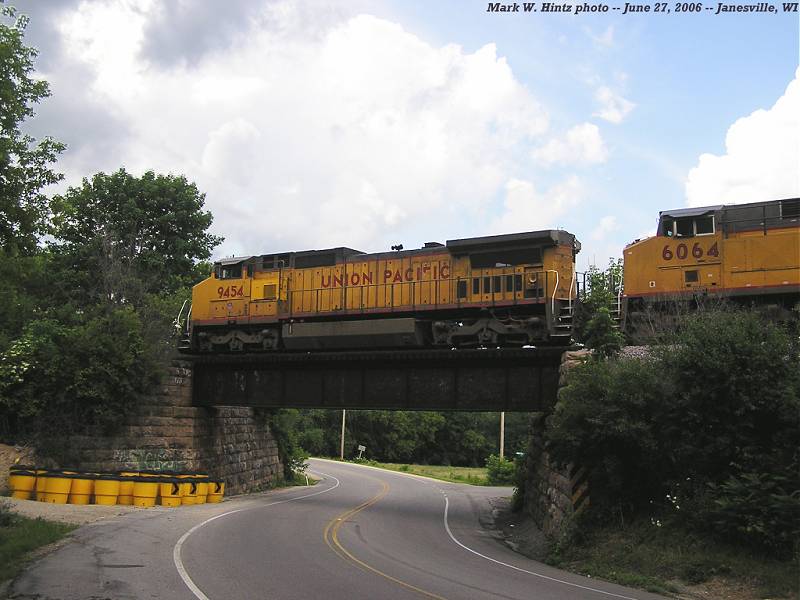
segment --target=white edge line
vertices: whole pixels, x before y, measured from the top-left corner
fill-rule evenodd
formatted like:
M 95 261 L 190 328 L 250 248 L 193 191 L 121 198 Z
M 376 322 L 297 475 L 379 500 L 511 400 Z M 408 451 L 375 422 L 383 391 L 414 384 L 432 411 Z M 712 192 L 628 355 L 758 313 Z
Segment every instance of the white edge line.
M 376 467 L 368 465 L 316 458 L 315 460 L 322 460 L 339 464 L 378 470 L 419 480 L 424 483 L 434 483 L 445 498 L 444 521 L 444 526 L 451 540 L 464 549 L 484 559 L 517 571 L 569 586 L 625 600 L 640 600 L 634 598 L 570 582 L 521 568 L 501 561 L 482 554 L 465 545 L 456 538 L 449 527 L 448 520 L 449 500 L 445 491 L 439 486 L 444 481 L 420 475 Z M 470 484 L 454 483 L 456 485 L 468 485 Z
M 448 535 L 457 545 L 470 552 L 484 559 L 508 568 L 537 577 L 573 587 L 625 600 L 638 600 L 634 598 L 566 581 L 524 569 L 515 566 L 490 557 L 480 553 L 467 546 L 458 540 L 453 534 L 449 526 L 448 521 L 449 499 L 445 494 L 444 526 Z
M 329 477 L 337 483 L 333 486 L 320 491 L 270 503 L 246 508 L 241 508 L 223 513 L 210 518 L 194 526 L 190 529 L 178 540 L 173 549 L 173 560 L 178 573 L 185 584 L 198 600 L 210 600 L 194 582 L 189 575 L 185 567 L 181 558 L 181 553 L 182 547 L 186 540 L 196 531 L 211 522 L 223 517 L 246 510 L 251 510 L 257 508 L 264 508 L 302 499 L 307 498 L 329 492 L 339 487 L 340 481 L 334 476 L 319 471 L 315 471 L 325 477 Z

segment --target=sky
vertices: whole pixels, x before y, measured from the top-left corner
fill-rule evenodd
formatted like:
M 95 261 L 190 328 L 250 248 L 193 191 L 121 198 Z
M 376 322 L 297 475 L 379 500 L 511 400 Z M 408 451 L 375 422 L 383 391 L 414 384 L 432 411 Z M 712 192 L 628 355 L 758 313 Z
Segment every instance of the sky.
M 189 0 L 15 0 L 17 10 L 30 16 L 25 42 L 38 49 L 37 76 L 48 80 L 52 92 L 26 126 L 33 136 L 51 135 L 68 145 L 56 166 L 66 177 L 52 193 L 61 192 L 100 171 L 110 173 L 123 167 L 136 176 L 148 170 L 185 176 L 205 192 L 205 207 L 214 214 L 213 232 L 226 238 L 214 257 L 347 246 L 371 253 L 401 243 L 409 249 L 430 241 L 557 228 L 574 232 L 582 244 L 578 268 L 620 257 L 625 244 L 654 233 L 659 210 L 800 197 L 800 86 L 798 12 L 783 12 L 783 2 L 775 2 L 776 13 L 716 13 L 717 3 L 704 3 L 710 11 L 676 13 L 686 3 L 649 3 L 651 13 L 622 14 L 625 2 L 607 3 L 608 12 L 575 14 L 576 3 L 569 13 L 520 12 L 490 12 L 489 3 L 470 0 L 229 0 L 224 3 Z

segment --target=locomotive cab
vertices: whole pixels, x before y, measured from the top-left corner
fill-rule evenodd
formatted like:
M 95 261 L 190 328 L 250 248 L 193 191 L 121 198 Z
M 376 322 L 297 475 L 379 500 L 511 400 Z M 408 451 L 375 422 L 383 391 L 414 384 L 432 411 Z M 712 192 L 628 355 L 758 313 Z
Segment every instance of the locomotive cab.
M 722 207 L 707 207 L 698 212 L 693 209 L 664 212 L 660 214 L 658 234 L 665 237 L 686 238 L 715 234 L 715 211 Z
M 790 308 L 800 295 L 800 198 L 732 205 L 720 205 L 664 211 L 660 213 L 656 235 L 630 244 L 624 249 L 624 275 L 623 314 L 631 315 L 647 305 L 665 307 L 677 299 L 697 299 L 702 296 L 717 296 L 748 303 L 757 302 Z

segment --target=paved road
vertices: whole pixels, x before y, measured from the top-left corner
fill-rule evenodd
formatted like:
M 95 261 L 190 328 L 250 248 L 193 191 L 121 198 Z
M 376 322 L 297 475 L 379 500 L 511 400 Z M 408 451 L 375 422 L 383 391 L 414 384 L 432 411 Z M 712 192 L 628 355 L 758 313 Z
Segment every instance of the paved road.
M 521 557 L 504 546 L 481 524 L 491 512 L 490 498 L 511 493 L 509 488 L 485 488 L 451 484 L 365 467 L 313 459 L 312 470 L 325 478 L 314 487 L 288 489 L 234 500 L 217 505 L 143 511 L 81 528 L 71 543 L 37 563 L 13 587 L 11 597 L 20 599 L 57 600 L 174 598 L 190 600 L 277 599 L 317 599 L 329 600 L 438 598 L 457 599 L 655 599 L 660 597 L 566 573 Z

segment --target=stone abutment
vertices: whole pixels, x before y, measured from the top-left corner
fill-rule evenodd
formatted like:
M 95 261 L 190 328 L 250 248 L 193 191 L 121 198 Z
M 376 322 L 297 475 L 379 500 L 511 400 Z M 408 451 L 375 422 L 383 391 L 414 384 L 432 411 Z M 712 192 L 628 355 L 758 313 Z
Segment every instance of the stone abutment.
M 212 477 L 226 481 L 226 492 L 235 494 L 255 491 L 272 486 L 283 473 L 275 440 L 260 409 L 245 407 L 227 407 L 209 408 L 192 406 L 192 364 L 177 360 L 172 362 L 163 383 L 152 396 L 143 400 L 114 436 L 74 436 L 69 439 L 70 466 L 89 471 L 108 471 L 145 469 L 208 473 Z

